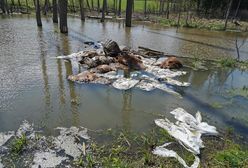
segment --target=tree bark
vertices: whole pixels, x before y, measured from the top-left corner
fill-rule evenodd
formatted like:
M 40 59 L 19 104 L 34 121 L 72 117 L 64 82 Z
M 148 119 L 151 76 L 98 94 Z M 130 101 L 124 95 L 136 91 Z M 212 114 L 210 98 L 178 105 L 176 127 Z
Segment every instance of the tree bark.
M 86 0 L 86 3 L 89 10 L 91 13 L 91 10 L 90 5 L 88 0 Z
M 1 2 L 0 6 L 1 4 L 1 9 L 3 13 L 6 13 L 5 6 L 5 0 L 1 0 L 0 2 Z
M 44 7 L 44 9 L 43 14 L 46 15 L 48 11 L 49 5 L 48 4 L 48 0 L 45 0 Z
M 126 13 L 126 27 L 131 27 L 132 17 L 133 2 L 133 0 L 127 0 Z
M 119 0 L 119 5 L 118 14 L 119 18 L 121 16 L 121 12 L 122 4 L 121 5 L 122 1 L 120 0 Z
M 170 9 L 170 0 L 167 0 L 167 5 L 166 14 L 166 18 L 169 19 Z
M 36 17 L 37 25 L 38 27 L 42 27 L 42 24 L 40 10 L 40 4 L 39 0 L 34 0 L 34 3 L 36 11 Z
M 52 1 L 53 5 L 53 23 L 58 23 L 58 13 L 57 0 L 54 0 Z
M 107 5 L 107 0 L 103 0 L 102 13 L 101 23 L 102 22 L 104 22 L 105 18 L 105 13 Z
M 97 9 L 99 15 L 100 12 L 100 0 L 97 0 Z
M 84 0 L 79 0 L 80 9 L 81 19 L 83 21 L 85 21 L 84 6 Z
M 144 14 L 146 18 L 147 15 L 147 0 L 145 0 L 144 5 Z
M 28 14 L 29 11 L 28 0 L 26 0 L 26 9 L 27 7 L 26 11 Z
M 227 26 L 227 24 L 230 13 L 233 1 L 234 0 L 230 0 L 228 7 L 228 9 L 226 15 L 225 21 L 224 30 L 226 30 Z
M 94 0 L 91 0 L 91 9 L 94 10 Z
M 68 1 L 66 0 L 59 0 L 58 3 L 59 1 L 58 5 L 59 3 L 59 11 L 60 27 L 60 32 L 63 33 L 68 33 L 67 20 L 67 9 Z
M 239 0 L 235 13 L 235 18 L 236 18 L 238 13 L 241 2 L 241 0 Z

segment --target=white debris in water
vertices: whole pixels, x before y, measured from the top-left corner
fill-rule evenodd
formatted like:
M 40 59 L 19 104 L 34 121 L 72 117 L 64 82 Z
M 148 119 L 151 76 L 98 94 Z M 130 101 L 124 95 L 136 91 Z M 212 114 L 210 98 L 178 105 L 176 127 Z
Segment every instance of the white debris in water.
M 195 117 L 190 114 L 183 109 L 182 108 L 178 108 L 169 113 L 173 114 L 177 122 L 173 123 L 171 122 L 167 119 L 156 119 L 155 122 L 156 125 L 164 129 L 173 137 L 187 150 L 196 155 L 200 154 L 200 148 L 204 148 L 203 142 L 200 135 L 204 134 L 213 135 L 217 135 L 218 133 L 216 129 L 216 127 L 208 125 L 206 122 L 202 122 L 202 118 L 200 112 L 197 112 Z M 169 157 L 171 152 L 163 148 L 168 145 L 166 145 L 162 147 L 161 146 L 156 148 L 158 150 L 155 150 L 154 154 L 157 154 L 161 156 Z M 198 162 L 197 167 L 199 164 Z
M 189 167 L 186 163 L 175 151 L 166 149 L 165 147 L 166 147 L 172 143 L 165 143 L 164 145 L 156 147 L 152 152 L 153 154 L 163 157 L 172 157 L 177 159 L 179 163 L 180 163 L 186 168 L 198 168 L 200 161 L 199 157 L 195 156 L 195 160 L 193 164 L 190 166 Z
M 33 133 L 34 129 L 33 131 L 33 127 L 28 121 L 24 120 L 17 131 L 16 134 L 17 137 L 22 137 L 20 136 L 25 135 Z
M 60 130 L 60 134 L 59 136 L 55 138 L 54 142 L 58 150 L 64 150 L 66 154 L 74 158 L 74 159 L 80 157 L 82 150 L 83 147 L 80 142 L 80 138 L 82 138 L 85 140 L 91 139 L 90 138 L 87 133 L 87 129 L 85 128 L 79 128 L 75 127 L 67 128 L 60 128 L 62 127 L 56 129 Z
M 69 158 L 58 156 L 57 156 L 56 152 L 52 150 L 49 150 L 45 152 L 41 152 L 35 153 L 34 157 L 33 162 L 32 168 L 48 168 L 55 167 L 61 164 L 64 160 L 68 159 Z
M 127 90 L 131 88 L 132 88 L 139 83 L 139 80 L 127 78 L 120 78 L 118 79 L 112 84 L 113 86 L 114 87 L 121 90 Z
M 181 86 L 185 87 L 190 85 L 190 83 L 186 82 L 181 82 L 177 80 L 170 78 L 166 78 L 165 81 L 165 83 L 171 84 L 172 85 Z
M 149 65 L 149 67 L 148 65 L 146 71 L 152 74 L 158 78 L 162 78 L 160 79 L 167 78 L 173 78 L 179 76 L 184 75 L 187 73 L 183 71 L 173 71 L 169 69 L 161 69 L 160 67 L 156 66 Z
M 6 133 L 0 133 L 0 146 L 3 146 L 8 140 L 14 136 L 14 132 L 12 131 L 10 131 Z
M 113 71 L 108 72 L 103 74 L 97 74 L 98 77 L 102 77 L 113 80 L 114 79 L 124 78 L 123 77 L 123 75 L 118 75 L 117 72 Z

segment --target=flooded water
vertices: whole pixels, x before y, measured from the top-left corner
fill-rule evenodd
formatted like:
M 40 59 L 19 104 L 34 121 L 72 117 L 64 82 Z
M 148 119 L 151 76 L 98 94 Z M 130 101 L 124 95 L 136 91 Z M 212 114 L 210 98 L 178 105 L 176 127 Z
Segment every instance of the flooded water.
M 35 18 L 26 16 L 0 18 L 0 119 L 0 131 L 16 130 L 24 119 L 44 129 L 47 134 L 52 134 L 55 127 L 62 126 L 66 127 L 75 126 L 82 126 L 92 129 L 122 128 L 137 131 L 146 131 L 153 126 L 154 119 L 160 117 L 156 114 L 168 116 L 170 111 L 178 107 L 182 107 L 193 114 L 198 110 L 202 112 L 203 118 L 220 129 L 225 129 L 229 127 L 234 127 L 235 131 L 243 135 L 248 133 L 248 81 L 248 72 L 235 69 L 224 69 L 208 66 L 209 70 L 200 70 L 184 69 L 189 73 L 179 79 L 192 83 L 190 87 L 175 89 L 182 94 L 183 100 L 158 90 L 147 92 L 136 89 L 125 91 L 120 91 L 108 86 L 89 84 L 76 84 L 67 80 L 67 75 L 79 73 L 72 66 L 70 62 L 54 59 L 59 55 L 65 55 L 85 49 L 83 42 L 102 40 L 110 38 L 121 44 L 135 48 L 142 46 L 153 48 L 173 54 L 192 57 L 197 56 L 213 58 L 235 55 L 234 42 L 237 36 L 241 39 L 245 38 L 245 34 L 237 34 L 230 32 L 213 32 L 191 29 L 182 29 L 177 33 L 175 28 L 163 28 L 156 26 L 148 26 L 136 25 L 132 28 L 125 28 L 124 24 L 112 22 L 100 23 L 96 20 L 87 20 L 84 24 L 77 18 L 68 18 L 69 32 L 68 36 L 59 33 L 58 25 L 52 23 L 52 18 L 43 18 L 43 28 L 37 28 Z M 241 59 L 248 59 L 248 48 L 247 44 L 241 50 Z

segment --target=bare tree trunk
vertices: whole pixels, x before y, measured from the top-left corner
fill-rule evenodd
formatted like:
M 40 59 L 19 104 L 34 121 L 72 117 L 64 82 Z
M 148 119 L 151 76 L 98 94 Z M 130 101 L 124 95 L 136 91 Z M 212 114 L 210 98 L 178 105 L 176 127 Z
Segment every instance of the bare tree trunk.
M 72 0 L 72 12 L 75 13 L 76 12 L 75 7 L 74 0 Z
M 241 0 L 239 0 L 235 13 L 235 18 L 236 18 L 238 13 L 241 2 Z
M 44 9 L 43 14 L 46 15 L 48 11 L 49 6 L 48 3 L 49 3 L 48 0 L 45 0 L 44 7 Z
M 34 0 L 34 3 L 36 11 L 36 16 L 37 26 L 41 27 L 42 25 L 41 17 L 40 10 L 40 5 L 39 0 Z
M 91 0 L 91 9 L 94 10 L 94 0 Z
M 28 0 L 26 0 L 26 9 L 27 7 L 26 11 L 28 14 L 29 11 Z
M 144 14 L 146 18 L 147 15 L 147 0 L 145 0 L 144 5 Z
M 5 13 L 6 13 L 5 6 L 5 1 L 1 0 L 0 3 L 2 4 L 0 4 L 2 12 Z
M 99 15 L 100 12 L 100 0 L 97 0 L 97 9 Z
M 80 9 L 81 19 L 83 21 L 85 21 L 84 6 L 84 0 L 79 0 Z
M 58 13 L 57 0 L 54 0 L 52 1 L 53 5 L 53 23 L 58 23 Z
M 179 4 L 178 16 L 177 25 L 177 32 L 178 30 L 180 25 L 181 11 L 181 4 Z M 181 3 L 180 1 L 179 3 Z
M 59 11 L 60 27 L 60 32 L 63 33 L 68 33 L 67 20 L 67 9 L 68 1 L 66 0 L 60 0 L 58 1 L 59 7 Z
M 107 0 L 103 0 L 102 13 L 101 23 L 102 22 L 104 22 L 105 18 L 105 13 L 107 5 Z
M 166 14 L 166 18 L 169 19 L 170 9 L 170 0 L 167 0 L 167 5 Z
M 224 30 L 226 30 L 227 26 L 227 24 L 230 13 L 233 1 L 234 0 L 230 0 L 228 7 L 228 9 L 226 15 L 225 21 Z
M 18 0 L 18 12 L 22 11 L 21 10 L 21 4 L 20 0 Z
M 90 5 L 88 0 L 86 0 L 86 3 L 89 10 L 91 13 L 91 10 Z
M 121 5 L 122 1 L 120 0 L 119 0 L 119 7 L 118 12 L 118 16 L 122 16 L 121 15 L 122 3 Z
M 133 0 L 127 0 L 126 13 L 126 27 L 131 27 L 132 17 L 133 2 Z
M 9 8 L 8 0 L 3 0 L 5 1 L 5 5 L 7 13 L 8 15 L 10 13 Z

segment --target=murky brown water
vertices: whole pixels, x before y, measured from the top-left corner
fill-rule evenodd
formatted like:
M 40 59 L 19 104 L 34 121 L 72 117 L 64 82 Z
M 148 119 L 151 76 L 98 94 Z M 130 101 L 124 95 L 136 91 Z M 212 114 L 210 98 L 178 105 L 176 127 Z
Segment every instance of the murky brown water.
M 158 91 L 146 92 L 135 89 L 127 91 L 120 91 L 111 87 L 98 85 L 76 84 L 67 81 L 67 76 L 79 70 L 73 69 L 71 63 L 55 59 L 56 56 L 70 54 L 84 49 L 84 41 L 105 39 L 110 38 L 121 44 L 136 48 L 140 46 L 149 47 L 177 55 L 211 57 L 223 57 L 235 54 L 233 43 L 236 37 L 235 33 L 227 32 L 213 32 L 191 29 L 182 29 L 177 34 L 175 28 L 161 28 L 157 26 L 145 26 L 137 25 L 130 29 L 125 27 L 123 23 L 108 22 L 99 24 L 97 20 L 88 20 L 83 24 L 79 19 L 70 17 L 68 21 L 69 27 L 69 32 L 68 36 L 59 33 L 57 25 L 53 24 L 51 19 L 43 19 L 43 25 L 42 29 L 37 28 L 34 17 L 20 16 L 11 18 L 0 18 L 0 131 L 16 130 L 20 124 L 25 119 L 41 127 L 49 134 L 53 132 L 53 128 L 59 126 L 83 126 L 91 129 L 112 128 L 118 127 L 138 131 L 145 131 L 152 126 L 153 119 L 159 117 L 150 113 L 167 115 L 172 110 L 177 107 L 182 107 L 193 113 L 200 110 L 206 120 L 220 128 L 231 127 L 243 135 L 248 133 L 248 98 L 244 96 L 236 96 L 230 94 L 230 90 L 248 87 L 248 73 L 233 69 L 217 69 L 210 66 L 208 71 L 197 71 L 189 69 L 184 69 L 189 73 L 180 79 L 193 83 L 187 88 L 175 88 L 183 95 L 183 99 Z M 241 49 L 242 59 L 248 59 L 248 49 L 247 45 Z M 239 38 L 243 38 L 245 34 L 238 34 Z

